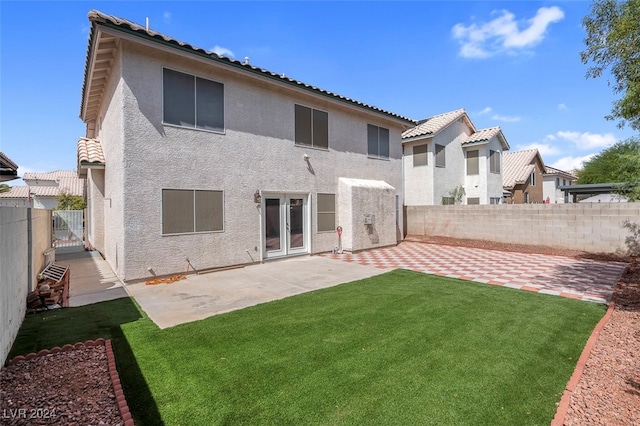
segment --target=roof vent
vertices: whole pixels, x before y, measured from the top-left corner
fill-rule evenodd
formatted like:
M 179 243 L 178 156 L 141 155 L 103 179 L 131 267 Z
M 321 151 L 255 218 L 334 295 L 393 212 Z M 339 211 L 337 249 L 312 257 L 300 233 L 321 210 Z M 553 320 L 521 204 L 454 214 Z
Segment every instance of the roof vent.
M 149 17 L 146 17 L 145 20 L 145 24 L 146 22 L 145 27 L 146 31 L 149 32 Z
M 248 65 L 249 63 L 249 57 L 247 56 L 245 56 L 244 61 L 244 65 Z

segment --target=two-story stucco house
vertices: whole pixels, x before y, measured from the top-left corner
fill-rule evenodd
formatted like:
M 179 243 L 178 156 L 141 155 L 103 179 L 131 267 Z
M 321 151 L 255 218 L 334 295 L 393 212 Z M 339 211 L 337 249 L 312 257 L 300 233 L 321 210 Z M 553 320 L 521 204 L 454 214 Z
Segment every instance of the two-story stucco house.
M 404 132 L 402 136 L 404 160 L 405 204 L 409 206 L 446 204 L 454 204 L 453 194 L 456 189 L 463 188 L 465 193 L 461 200 L 462 204 L 499 204 L 502 200 L 502 153 L 510 148 L 503 133 L 499 127 L 477 130 L 464 109 L 460 109 L 421 120 L 415 127 Z
M 529 149 L 514 152 L 506 153 L 504 157 L 504 175 L 503 184 L 505 193 L 508 194 L 507 203 L 517 204 L 540 203 L 544 203 L 543 178 L 546 169 L 541 156 L 537 149 Z
M 120 278 L 127 281 L 184 271 L 188 260 L 197 269 L 252 263 L 277 257 L 330 251 L 339 245 L 336 227 L 342 227 L 341 243 L 344 250 L 357 250 L 395 244 L 402 238 L 402 132 L 416 125 L 414 120 L 320 89 L 272 72 L 186 44 L 132 22 L 93 11 L 89 13 L 91 27 L 82 92 L 81 118 L 86 124 L 86 136 L 78 142 L 78 163 L 80 172 L 87 175 L 87 238 L 92 247 L 99 250 Z
M 573 201 L 568 195 L 563 193 L 563 191 L 559 189 L 561 186 L 572 185 L 577 181 L 577 177 L 571 173 L 555 168 L 549 166 L 545 166 L 545 171 L 543 177 L 543 198 L 545 203 L 569 203 Z

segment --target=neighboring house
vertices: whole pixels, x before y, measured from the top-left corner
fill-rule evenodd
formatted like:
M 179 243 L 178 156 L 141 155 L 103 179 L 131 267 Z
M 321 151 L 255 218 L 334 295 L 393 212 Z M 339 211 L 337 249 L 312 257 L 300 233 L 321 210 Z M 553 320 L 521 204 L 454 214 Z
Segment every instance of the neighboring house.
M 0 150 L 0 182 L 4 182 L 12 180 L 19 178 L 17 174 L 18 167 L 13 161 L 2 152 Z
M 84 179 L 80 179 L 75 171 L 70 171 L 61 170 L 45 173 L 25 173 L 22 179 L 27 185 L 17 186 L 13 186 L 8 192 L 0 193 L 0 206 L 23 207 L 30 207 L 40 209 L 55 209 L 58 203 L 57 198 L 61 193 L 66 193 L 84 198 Z
M 86 124 L 86 137 L 78 141 L 78 171 L 87 176 L 88 215 L 86 220 L 88 242 L 101 252 L 119 277 L 126 281 L 186 271 L 187 259 L 197 269 L 252 263 L 272 258 L 331 251 L 338 245 L 337 226 L 342 226 L 342 245 L 345 250 L 358 250 L 396 244 L 402 237 L 402 132 L 416 125 L 415 121 L 251 65 L 247 58 L 242 62 L 183 43 L 132 22 L 93 11 L 89 13 L 91 27 L 82 93 L 81 118 Z
M 629 201 L 627 197 L 617 194 L 599 194 L 584 199 L 579 201 L 581 203 L 625 203 Z
M 505 193 L 509 195 L 505 198 L 507 203 L 521 204 L 534 203 L 544 203 L 543 182 L 543 176 L 545 168 L 542 158 L 537 149 L 530 149 L 515 152 L 505 153 L 503 161 L 504 168 L 503 177 L 503 185 Z
M 543 199 L 545 203 L 569 203 L 571 200 L 567 193 L 566 196 L 560 188 L 562 186 L 573 185 L 577 180 L 576 176 L 568 172 L 548 166 L 545 166 L 545 172 L 543 176 Z
M 404 159 L 405 205 L 411 206 L 426 205 L 453 204 L 452 192 L 457 188 L 464 187 L 465 195 L 462 200 L 462 204 L 499 204 L 502 200 L 502 153 L 509 149 L 509 144 L 499 127 L 477 130 L 464 109 L 460 109 L 421 120 L 415 127 L 404 132 L 402 136 Z

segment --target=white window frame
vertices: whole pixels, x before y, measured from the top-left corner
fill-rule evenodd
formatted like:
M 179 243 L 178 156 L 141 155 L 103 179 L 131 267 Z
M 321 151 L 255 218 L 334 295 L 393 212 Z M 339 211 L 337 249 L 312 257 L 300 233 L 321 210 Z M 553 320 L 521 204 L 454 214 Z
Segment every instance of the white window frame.
M 163 207 L 164 200 L 161 196 L 161 233 L 163 236 L 186 235 L 212 233 L 221 233 L 225 232 L 225 211 L 226 195 L 223 190 L 211 190 L 175 188 L 163 188 L 162 191 L 189 191 L 193 193 L 193 231 L 181 232 L 165 232 L 164 225 L 165 227 L 164 206 Z M 197 211 L 196 204 L 196 193 L 199 192 L 212 192 L 221 193 L 222 197 L 221 205 L 222 219 L 222 225 L 221 229 L 217 229 L 202 231 L 196 231 L 197 216 L 196 218 Z
M 311 148 L 321 150 L 328 151 L 330 146 L 329 119 L 329 115 L 328 111 L 320 110 L 309 106 L 295 103 L 294 106 L 294 145 L 300 147 Z M 311 115 L 310 128 L 311 144 L 309 144 L 298 142 L 298 138 L 297 119 L 296 121 L 297 113 L 297 107 L 304 108 L 310 110 Z M 326 129 L 327 141 L 327 147 L 319 146 L 315 143 L 314 136 L 314 122 L 316 113 L 321 113 L 326 114 L 327 118 L 327 125 Z
M 434 147 L 435 165 L 437 167 L 446 168 L 446 145 L 433 144 L 436 146 Z M 442 152 L 442 163 L 439 163 L 439 158 L 438 156 L 439 150 L 441 147 L 440 152 Z
M 391 145 L 390 141 L 391 135 L 389 129 L 379 126 L 371 124 L 367 124 L 367 154 L 369 158 L 381 159 L 388 160 L 390 157 L 390 145 Z M 375 130 L 377 135 L 377 152 L 375 153 L 370 152 L 369 147 L 369 130 Z M 386 148 L 388 154 L 385 156 L 380 154 L 381 150 L 381 144 L 380 131 L 381 129 L 386 131 L 388 135 L 387 144 Z
M 337 222 L 336 211 L 336 193 L 317 193 L 316 212 L 316 225 L 317 233 L 327 233 L 336 231 L 335 226 Z M 333 214 L 334 220 L 334 228 L 329 230 L 329 229 L 320 230 L 320 218 L 319 220 L 321 214 Z M 318 197 L 323 196 L 333 196 L 333 211 L 321 211 L 320 208 L 321 203 Z

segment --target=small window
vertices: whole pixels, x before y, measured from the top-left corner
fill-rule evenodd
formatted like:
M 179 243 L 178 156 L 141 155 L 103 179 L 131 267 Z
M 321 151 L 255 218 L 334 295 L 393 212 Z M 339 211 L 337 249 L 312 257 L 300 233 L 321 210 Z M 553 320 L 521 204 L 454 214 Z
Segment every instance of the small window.
M 479 150 L 472 150 L 467 152 L 467 156 L 466 160 L 467 166 L 467 175 L 479 175 Z
M 480 198 L 478 197 L 469 197 L 471 198 L 467 198 L 467 205 L 479 205 L 480 203 Z
M 560 178 L 556 178 L 556 186 L 560 186 Z
M 413 147 L 413 167 L 428 165 L 427 149 L 428 145 L 424 144 L 422 145 L 417 145 Z
M 454 197 L 442 197 L 441 205 L 454 205 L 455 203 Z
M 501 155 L 500 151 L 496 151 L 490 150 L 490 172 L 495 173 L 500 173 L 501 171 Z
M 367 128 L 368 156 L 378 158 L 389 159 L 389 131 L 388 129 L 369 124 L 368 123 Z
M 445 148 L 445 146 L 436 144 L 435 147 L 435 154 L 436 158 L 435 163 L 436 161 L 436 167 L 446 167 Z
M 162 233 L 166 235 L 205 232 L 216 232 L 223 231 L 223 212 L 224 208 L 223 191 L 185 190 L 162 189 Z
M 501 204 L 502 202 L 501 198 L 499 197 L 490 197 L 490 204 L 495 205 Z
M 535 169 L 534 170 L 530 176 L 530 184 L 531 186 L 535 186 L 536 182 Z
M 217 131 L 224 131 L 224 84 L 172 70 L 163 68 L 163 123 L 186 127 Z
M 295 104 L 295 145 L 309 146 L 319 148 L 328 149 L 328 114 L 329 113 Z
M 524 203 L 527 204 L 529 203 L 529 196 L 528 192 L 525 192 L 524 195 Z
M 317 226 L 318 232 L 332 232 L 336 230 L 335 211 L 335 194 L 329 194 L 317 193 Z

